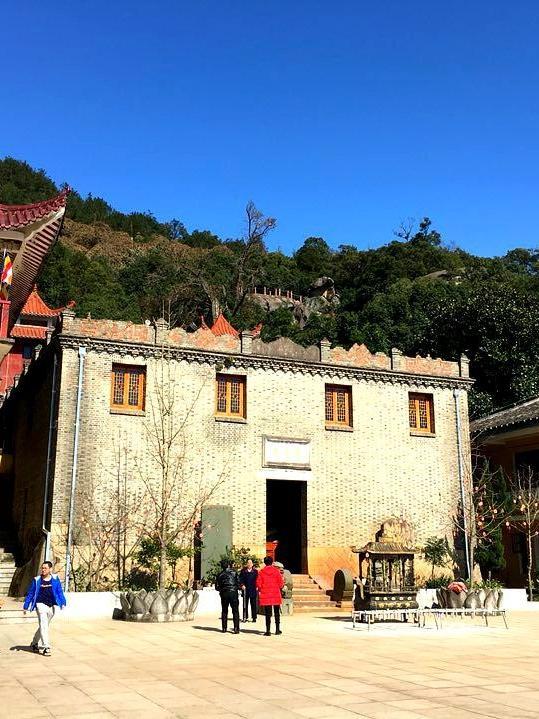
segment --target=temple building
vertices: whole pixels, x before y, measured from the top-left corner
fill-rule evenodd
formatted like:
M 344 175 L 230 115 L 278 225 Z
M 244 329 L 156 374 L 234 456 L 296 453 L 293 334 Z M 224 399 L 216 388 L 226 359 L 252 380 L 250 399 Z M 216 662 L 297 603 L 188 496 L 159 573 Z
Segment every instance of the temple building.
M 465 356 L 456 362 L 426 357 L 406 357 L 399 351 L 372 354 L 365 346 L 333 347 L 326 341 L 305 348 L 284 337 L 266 344 L 259 336 L 260 329 L 239 333 L 221 316 L 211 329 L 204 325 L 194 332 L 169 327 L 164 320 L 146 324 L 78 318 L 70 308 L 63 310 L 58 327 L 8 395 L 0 413 L 5 445 L 13 455 L 13 469 L 8 479 L 12 497 L 12 527 L 28 574 L 45 555 L 55 559 L 62 574 L 67 558 L 73 567 L 91 554 L 89 529 L 99 507 L 114 507 L 121 493 L 135 532 L 151 532 L 156 520 L 156 486 L 163 478 L 159 441 L 172 431 L 167 467 L 175 463 L 174 480 L 184 493 L 171 520 L 182 523 L 185 532 L 194 532 L 209 505 L 223 521 L 202 526 L 207 545 L 213 532 L 223 532 L 236 547 L 246 547 L 262 558 L 271 542 L 278 559 L 295 574 L 311 574 L 322 587 L 331 587 L 336 569 L 358 570 L 352 547 L 367 545 L 387 518 L 403 518 L 414 530 L 417 547 L 432 536 L 453 538 L 452 516 L 458 505 L 462 474 L 470 475 L 467 393 L 472 384 Z
M 35 286 L 22 309 L 18 319 L 9 332 L 9 337 L 14 341 L 9 352 L 0 363 L 0 396 L 5 394 L 17 380 L 28 365 L 34 356 L 36 349 L 49 341 L 58 322 L 61 313 L 65 308 L 52 309 L 44 302 Z M 68 307 L 72 307 L 75 303 L 69 303 Z
M 470 422 L 472 443 L 478 452 L 488 459 L 493 469 L 500 467 L 507 479 L 520 472 L 532 471 L 539 486 L 539 396 L 516 404 Z M 526 538 L 524 533 L 514 528 L 510 530 L 504 527 L 503 534 L 505 567 L 496 573 L 507 587 L 522 587 L 526 585 L 527 565 Z M 539 573 L 539 536 L 534 536 L 533 541 L 533 555 L 534 573 Z
M 44 260 L 58 238 L 65 214 L 68 188 L 52 199 L 31 204 L 19 205 L 0 204 L 0 271 L 0 402 L 30 362 L 37 345 L 49 336 L 59 315 L 45 306 L 33 289 Z M 12 428 L 6 428 L 0 446 L 0 552 L 4 556 L 0 568 L 0 594 L 5 594 L 9 589 L 15 569 L 16 544 L 12 526 L 13 456 L 9 442 L 9 435 Z M 30 444 L 25 451 L 33 451 Z

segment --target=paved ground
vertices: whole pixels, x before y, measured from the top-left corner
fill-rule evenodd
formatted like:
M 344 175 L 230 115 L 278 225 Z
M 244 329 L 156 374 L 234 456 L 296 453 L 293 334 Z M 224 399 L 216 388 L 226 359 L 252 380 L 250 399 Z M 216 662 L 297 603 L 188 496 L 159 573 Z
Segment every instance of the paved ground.
M 499 617 L 488 630 L 477 621 L 458 619 L 442 630 L 390 624 L 352 631 L 346 616 L 297 615 L 283 620 L 284 635 L 265 638 L 249 624 L 241 635 L 221 634 L 210 620 L 198 620 L 194 624 L 140 625 L 109 621 L 79 622 L 56 621 L 52 629 L 54 652 L 50 659 L 29 653 L 30 627 L 23 625 L 0 625 L 0 717 L 22 719 L 29 717 L 145 717 L 208 717 L 258 719 L 330 718 L 417 719 L 426 717 L 448 719 L 496 717 L 513 719 L 539 717 L 539 612 L 509 614 L 510 630 L 505 630 Z

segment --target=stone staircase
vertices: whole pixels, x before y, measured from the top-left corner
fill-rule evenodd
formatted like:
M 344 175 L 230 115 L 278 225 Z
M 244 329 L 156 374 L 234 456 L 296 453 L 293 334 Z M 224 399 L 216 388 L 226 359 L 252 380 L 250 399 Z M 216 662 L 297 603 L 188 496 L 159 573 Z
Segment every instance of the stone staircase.
M 16 569 L 15 553 L 16 549 L 16 545 L 13 541 L 9 533 L 5 531 L 0 531 L 0 597 L 9 595 L 8 594 L 12 579 Z
M 2 530 L 0 533 L 0 625 L 33 622 L 35 623 L 35 618 L 32 612 L 25 616 L 22 609 L 22 600 L 8 597 L 8 594 L 14 573 L 16 569 L 16 559 L 15 554 L 17 548 L 11 534 L 7 531 Z
M 341 611 L 325 592 L 309 575 L 293 574 L 293 599 L 294 613 L 298 613 L 328 611 L 331 612 L 335 611 L 339 612 Z
M 34 612 L 29 612 L 25 615 L 22 608 L 22 599 L 17 599 L 5 597 L 0 597 L 0 625 L 11 624 L 35 623 L 36 620 Z

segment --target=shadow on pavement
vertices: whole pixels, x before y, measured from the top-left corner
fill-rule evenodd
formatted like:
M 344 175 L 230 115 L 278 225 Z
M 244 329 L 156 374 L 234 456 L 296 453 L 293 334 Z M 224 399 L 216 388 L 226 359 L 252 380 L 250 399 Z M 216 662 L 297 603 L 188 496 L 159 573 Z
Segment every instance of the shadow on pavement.
M 35 653 L 31 647 L 32 646 L 24 645 L 15 645 L 11 647 L 10 646 L 10 651 L 21 651 L 31 653 Z
M 193 628 L 198 630 L 205 631 L 213 632 L 222 633 L 221 629 L 216 627 L 209 627 L 197 625 L 193 625 Z M 263 630 L 247 629 L 241 629 L 239 634 L 252 634 L 263 635 Z M 234 634 L 230 629 L 227 632 L 227 634 Z

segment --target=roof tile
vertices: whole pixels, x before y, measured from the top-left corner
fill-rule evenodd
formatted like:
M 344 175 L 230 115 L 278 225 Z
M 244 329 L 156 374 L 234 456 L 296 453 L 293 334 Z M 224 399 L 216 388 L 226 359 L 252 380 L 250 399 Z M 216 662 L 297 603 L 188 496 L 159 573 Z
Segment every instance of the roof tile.
M 41 202 L 23 205 L 8 205 L 0 203 L 0 228 L 5 229 L 22 227 L 57 211 L 66 205 L 67 197 L 70 191 L 69 187 L 65 189 L 55 197 Z
M 211 330 L 215 336 L 230 335 L 236 337 L 240 334 L 228 321 L 223 314 L 220 314 L 212 326 Z
M 46 334 L 47 328 L 43 327 L 34 326 L 28 325 L 14 325 L 11 331 L 11 335 L 13 338 L 30 339 L 46 339 Z

